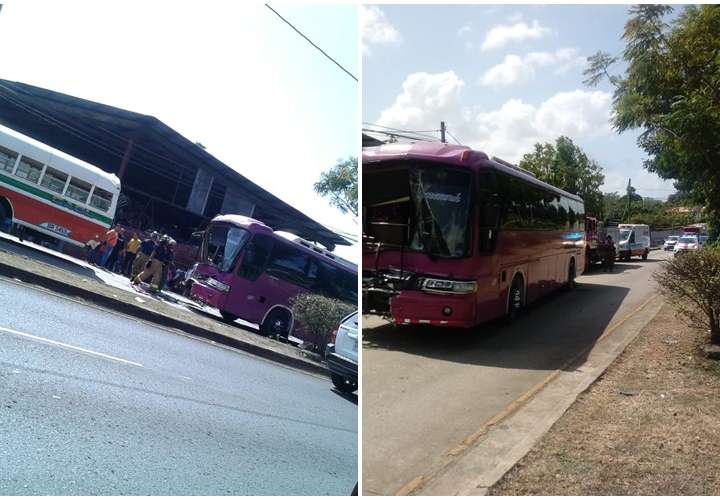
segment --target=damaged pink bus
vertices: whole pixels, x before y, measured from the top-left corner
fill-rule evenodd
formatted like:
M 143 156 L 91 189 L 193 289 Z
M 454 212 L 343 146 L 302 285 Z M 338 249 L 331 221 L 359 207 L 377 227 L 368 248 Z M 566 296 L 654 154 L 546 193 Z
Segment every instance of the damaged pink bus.
M 204 233 L 200 251 L 200 258 L 190 277 L 192 281 L 191 298 L 217 309 L 228 323 L 240 319 L 258 326 L 262 334 L 313 342 L 295 321 L 290 305 L 290 298 L 303 293 L 319 294 L 352 304 L 357 304 L 357 271 L 353 264 L 310 242 L 298 237 L 291 240 L 277 233 L 260 221 L 239 215 L 220 215 L 213 219 Z
M 468 328 L 504 315 L 514 319 L 531 302 L 560 287 L 574 287 L 575 277 L 584 270 L 584 204 L 581 198 L 540 181 L 528 172 L 504 161 L 466 147 L 427 142 L 364 147 L 362 164 L 363 178 L 362 220 L 363 224 L 363 311 L 389 316 L 396 325 L 422 324 Z

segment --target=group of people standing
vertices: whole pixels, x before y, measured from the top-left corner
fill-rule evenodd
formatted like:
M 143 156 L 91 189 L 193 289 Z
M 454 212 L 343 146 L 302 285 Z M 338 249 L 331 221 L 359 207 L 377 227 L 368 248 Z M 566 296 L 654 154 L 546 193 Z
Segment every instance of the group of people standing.
M 175 240 L 166 235 L 161 235 L 154 230 L 147 239 L 141 240 L 136 231 L 128 239 L 128 232 L 123 229 L 114 226 L 107 231 L 102 242 L 96 234 L 96 240 L 90 240 L 86 245 L 88 261 L 105 268 L 111 272 L 122 274 L 130 278 L 133 285 L 145 281 L 150 281 L 153 291 L 160 291 L 166 283 L 168 271 L 174 263 Z

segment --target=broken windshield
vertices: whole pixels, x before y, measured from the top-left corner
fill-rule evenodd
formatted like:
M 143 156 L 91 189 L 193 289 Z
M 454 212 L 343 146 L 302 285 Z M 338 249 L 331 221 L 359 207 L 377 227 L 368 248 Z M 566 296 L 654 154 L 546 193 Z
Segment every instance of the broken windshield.
M 366 210 L 364 221 L 365 232 L 381 242 L 406 247 L 411 250 L 422 251 L 434 256 L 445 257 L 462 257 L 467 255 L 469 247 L 469 224 L 471 177 L 470 172 L 434 164 L 417 162 L 409 166 L 365 173 L 364 182 L 364 206 Z
M 206 247 L 206 259 L 211 262 L 222 272 L 229 272 L 234 265 L 237 257 L 243 247 L 249 238 L 250 234 L 248 231 L 242 228 L 220 224 L 211 226 L 208 232 Z

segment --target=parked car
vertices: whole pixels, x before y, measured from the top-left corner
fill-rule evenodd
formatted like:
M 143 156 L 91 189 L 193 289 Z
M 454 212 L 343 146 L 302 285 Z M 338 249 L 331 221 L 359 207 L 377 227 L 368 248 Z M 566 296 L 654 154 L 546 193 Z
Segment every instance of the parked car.
M 673 251 L 676 244 L 680 236 L 676 236 L 670 235 L 672 236 L 668 236 L 664 242 L 663 246 L 663 250 L 666 251 Z
M 683 252 L 692 251 L 696 251 L 700 249 L 701 245 L 700 241 L 698 236 L 694 235 L 684 235 L 679 238 L 677 243 L 674 248 L 674 253 L 677 254 Z
M 326 357 L 331 379 L 336 388 L 345 393 L 351 393 L 357 390 L 358 384 L 358 311 L 345 317 L 340 323 L 332 335 L 326 349 Z

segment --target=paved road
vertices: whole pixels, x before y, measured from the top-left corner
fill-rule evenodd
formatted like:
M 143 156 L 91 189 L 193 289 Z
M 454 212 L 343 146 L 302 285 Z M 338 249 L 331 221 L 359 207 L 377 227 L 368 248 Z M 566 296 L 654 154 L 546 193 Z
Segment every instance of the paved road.
M 556 293 L 531 308 L 526 315 L 513 325 L 489 324 L 470 331 L 412 327 L 396 329 L 371 317 L 365 317 L 363 335 L 363 492 L 373 494 L 393 494 L 416 478 L 431 475 L 447 460 L 448 452 L 541 381 L 551 372 L 558 369 L 595 342 L 606 329 L 636 309 L 656 292 L 650 276 L 665 255 L 662 251 L 654 251 L 647 262 L 636 260 L 626 263 L 617 263 L 612 274 L 594 271 L 579 278 L 577 291 Z
M 232 350 L 175 334 L 134 320 L 60 298 L 4 280 L 0 283 L 0 495 L 155 495 L 348 494 L 357 480 L 357 405 L 331 390 L 329 380 L 289 369 Z

